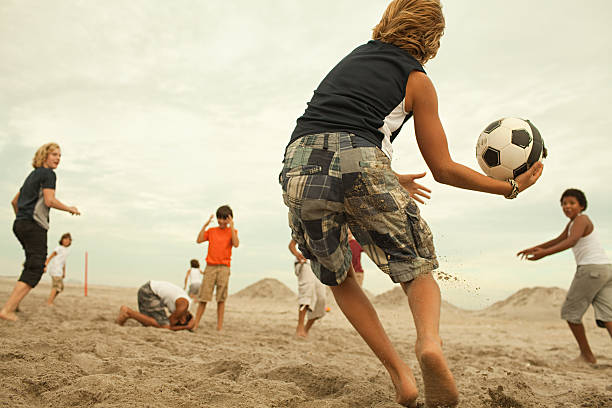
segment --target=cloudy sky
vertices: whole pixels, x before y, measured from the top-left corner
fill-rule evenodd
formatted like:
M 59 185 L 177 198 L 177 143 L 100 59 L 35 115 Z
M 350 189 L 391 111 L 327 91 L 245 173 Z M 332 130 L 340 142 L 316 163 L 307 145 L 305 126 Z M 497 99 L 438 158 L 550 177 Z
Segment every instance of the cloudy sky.
M 14 217 L 9 203 L 28 174 L 33 153 L 42 144 L 53 140 L 61 144 L 63 156 L 58 172 L 57 197 L 83 211 L 80 218 L 53 210 L 49 234 L 50 252 L 62 233 L 70 230 L 75 240 L 67 268 L 69 280 L 82 280 L 85 250 L 89 253 L 90 283 L 136 287 L 152 278 L 182 283 L 190 258 L 204 258 L 207 246 L 194 243 L 199 229 L 220 204 L 231 204 L 242 245 L 234 251 L 230 293 L 266 277 L 275 277 L 295 289 L 291 255 L 288 251 L 289 231 L 277 181 L 283 151 L 295 123 L 322 77 L 349 51 L 368 40 L 387 3 L 379 0 L 281 0 L 220 2 L 143 0 L 125 1 L 0 1 L 0 201 L 0 275 L 18 275 L 24 255 L 10 228 Z M 532 263 L 517 261 L 515 252 L 558 235 L 567 223 L 557 201 L 565 187 L 583 188 L 590 202 L 588 211 L 610 256 L 612 247 L 610 131 L 612 127 L 609 98 L 612 88 L 611 2 L 594 0 L 578 9 L 576 1 L 472 0 L 443 2 L 447 27 L 438 56 L 425 67 L 437 88 L 442 119 L 454 160 L 478 169 L 473 150 L 480 131 L 493 120 L 507 116 L 528 117 L 540 130 L 550 152 L 541 181 L 514 201 L 439 185 L 428 175 L 424 182 L 433 190 L 432 198 L 421 211 L 434 233 L 442 270 L 458 278 L 441 284 L 446 299 L 460 306 L 479 309 L 526 286 L 569 286 L 575 265 L 570 252 Z M 412 126 L 406 126 L 395 144 L 394 169 L 402 174 L 428 170 L 416 147 Z M 375 294 L 393 288 L 390 280 L 367 259 L 365 287 Z

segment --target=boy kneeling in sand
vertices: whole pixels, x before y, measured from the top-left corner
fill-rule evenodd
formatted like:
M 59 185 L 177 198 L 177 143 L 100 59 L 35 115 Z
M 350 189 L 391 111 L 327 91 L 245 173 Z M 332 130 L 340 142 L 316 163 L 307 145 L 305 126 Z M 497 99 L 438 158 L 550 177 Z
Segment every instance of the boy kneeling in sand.
M 579 358 L 589 363 L 595 364 L 596 360 L 590 348 L 582 322 L 582 318 L 591 303 L 593 305 L 597 326 L 606 328 L 612 338 L 612 265 L 597 237 L 593 223 L 587 215 L 582 213 L 587 209 L 587 199 L 582 191 L 575 189 L 568 189 L 561 195 L 561 204 L 563 212 L 570 220 L 564 230 L 557 238 L 521 251 L 516 254 L 524 259 L 535 261 L 556 253 L 572 248 L 577 266 L 575 275 L 561 310 L 561 318 L 566 320 L 579 346 L 580 352 Z
M 123 325 L 130 317 L 145 326 L 175 330 L 193 329 L 194 321 L 189 311 L 190 301 L 186 292 L 179 287 L 169 282 L 159 281 L 149 281 L 138 289 L 138 312 L 124 305 L 120 306 L 120 311 L 116 321 L 119 325 Z M 166 308 L 171 312 L 170 316 L 167 315 Z
M 294 265 L 296 275 L 298 279 L 298 303 L 299 307 L 298 316 L 298 324 L 296 330 L 296 336 L 301 337 L 307 337 L 308 333 L 314 322 L 325 315 L 326 301 L 326 294 L 325 287 L 316 277 L 312 271 L 309 261 L 296 249 L 297 242 L 292 239 L 289 245 L 289 250 L 296 258 Z M 304 324 L 305 317 L 307 320 L 306 324 Z

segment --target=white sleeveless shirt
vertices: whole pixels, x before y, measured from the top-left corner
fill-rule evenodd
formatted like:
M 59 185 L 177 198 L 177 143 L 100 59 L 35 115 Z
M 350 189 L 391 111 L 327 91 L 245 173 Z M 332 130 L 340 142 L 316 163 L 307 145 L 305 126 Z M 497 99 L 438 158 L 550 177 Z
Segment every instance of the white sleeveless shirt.
M 202 279 L 202 274 L 200 268 L 191 268 L 190 271 L 189 278 L 190 284 L 201 283 Z
M 591 233 L 578 239 L 576 243 L 572 248 L 576 263 L 579 267 L 581 265 L 598 264 L 610 264 L 610 261 L 606 254 L 606 253 L 597 236 L 594 228 Z M 574 221 L 569 224 L 568 233 L 569 234 L 573 225 Z

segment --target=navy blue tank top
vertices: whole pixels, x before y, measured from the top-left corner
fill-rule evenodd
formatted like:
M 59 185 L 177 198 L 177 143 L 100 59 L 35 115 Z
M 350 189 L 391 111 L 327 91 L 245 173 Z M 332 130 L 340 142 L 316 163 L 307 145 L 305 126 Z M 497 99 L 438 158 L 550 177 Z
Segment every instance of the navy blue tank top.
M 290 143 L 304 135 L 329 132 L 347 132 L 368 140 L 391 156 L 391 143 L 399 133 L 403 125 L 413 114 L 404 110 L 404 102 L 408 77 L 413 70 L 425 72 L 421 64 L 405 50 L 393 45 L 376 40 L 372 40 L 358 47 L 338 63 L 323 80 L 316 90 L 303 115 L 297 120 L 297 124 L 291 136 Z

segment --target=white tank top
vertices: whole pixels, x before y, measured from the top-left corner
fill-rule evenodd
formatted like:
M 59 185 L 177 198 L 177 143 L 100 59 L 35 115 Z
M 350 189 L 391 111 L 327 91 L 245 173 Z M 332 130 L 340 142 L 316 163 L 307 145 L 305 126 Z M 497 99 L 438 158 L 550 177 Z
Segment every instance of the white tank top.
M 200 269 L 198 268 L 191 268 L 189 277 L 190 283 L 191 284 L 197 283 L 201 283 L 202 279 L 202 275 Z
M 602 264 L 610 264 L 610 260 L 607 256 L 603 247 L 600 243 L 594 230 L 586 236 L 581 237 L 572 248 L 575 259 L 577 265 Z M 572 221 L 569 226 L 568 231 L 568 236 L 570 232 L 574 221 Z

